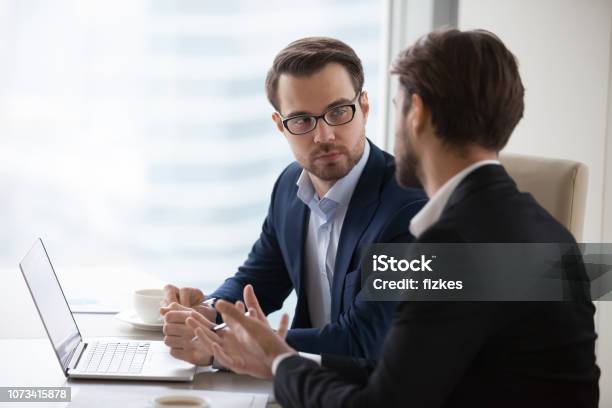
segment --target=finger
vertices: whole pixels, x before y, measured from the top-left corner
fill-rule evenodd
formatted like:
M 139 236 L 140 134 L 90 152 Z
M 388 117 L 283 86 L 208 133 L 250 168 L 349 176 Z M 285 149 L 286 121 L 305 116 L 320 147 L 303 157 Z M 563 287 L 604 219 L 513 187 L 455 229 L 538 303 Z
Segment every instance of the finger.
M 213 337 L 210 337 L 207 332 L 211 331 L 203 329 L 198 327 L 195 332 L 196 336 L 193 340 L 193 342 L 203 348 L 207 354 L 213 354 L 213 344 L 217 344 Z
M 267 324 L 267 320 L 265 316 L 261 315 L 256 309 L 249 308 L 251 309 L 248 309 L 248 316 Z
M 189 325 L 176 323 L 170 323 L 165 325 L 164 326 L 164 335 L 169 336 L 186 337 L 190 339 L 194 336 L 194 328 L 190 327 Z
M 184 349 L 188 348 L 188 345 L 184 338 L 173 336 L 166 336 L 163 338 L 164 344 L 173 349 Z
M 284 313 L 281 318 L 281 319 L 278 330 L 278 334 L 281 338 L 285 339 L 288 330 L 289 324 L 289 318 L 288 314 Z
M 161 316 L 165 316 L 169 311 L 178 310 L 189 310 L 180 305 L 176 302 L 172 302 L 166 306 L 163 306 L 159 308 Z
M 206 298 L 204 294 L 201 290 L 194 288 L 189 288 L 191 291 L 191 304 L 194 305 L 198 305 L 202 303 Z
M 170 310 L 172 311 L 168 311 L 165 315 L 165 322 L 168 323 L 184 323 L 186 319 L 190 316 L 191 311 L 184 311 Z
M 181 288 L 179 289 L 178 300 L 179 304 L 189 307 L 191 306 L 190 300 L 190 289 L 188 288 Z
M 204 350 L 205 353 L 211 355 L 213 354 L 213 345 L 215 342 L 205 335 L 209 331 L 201 328 L 197 328 L 195 332 L 196 336 L 192 340 L 194 347 L 198 347 Z
M 188 307 L 192 307 L 198 305 L 203 302 L 204 298 L 204 294 L 197 288 L 186 287 L 179 289 L 179 300 L 181 304 Z
M 190 328 L 194 333 L 197 328 L 203 327 L 203 325 L 201 324 L 195 319 L 191 316 L 189 316 L 185 321 L 185 325 Z M 208 326 L 203 328 L 207 328 L 208 330 Z
M 173 302 L 168 305 L 169 306 L 164 306 L 160 308 L 160 313 L 163 309 L 166 312 L 172 310 L 179 310 L 188 311 L 192 310 L 191 308 L 183 306 L 176 302 Z
M 223 340 L 218 334 L 211 330 L 207 330 L 200 328 L 204 337 L 214 343 L 219 343 L 220 345 L 223 341 Z
M 241 313 L 243 313 L 243 315 L 246 311 L 246 307 L 244 303 L 240 301 L 237 301 L 235 304 L 236 309 Z
M 178 295 L 178 289 L 175 285 L 168 284 L 163 287 L 165 298 L 164 300 L 169 304 L 173 302 L 178 302 L 177 293 Z
M 161 306 L 159 310 L 161 315 L 163 316 L 167 315 L 165 314 L 170 311 L 175 309 L 173 308 L 168 305 L 166 306 Z M 169 304 L 171 304 L 171 305 L 176 303 L 174 302 L 173 302 Z
M 263 311 L 260 306 L 253 287 L 250 283 L 244 287 L 243 295 L 245 302 L 249 310 L 254 309 L 257 315 L 257 318 L 260 319 L 265 318 Z
M 241 327 L 247 330 L 247 332 L 256 333 L 260 327 L 259 327 L 262 323 L 254 319 L 249 317 L 237 310 L 235 306 L 228 302 L 221 300 L 216 303 L 216 309 L 222 314 L 224 322 L 232 329 L 237 329 Z
M 238 310 L 235 306 L 228 302 L 223 300 L 219 300 L 215 306 L 218 312 L 222 314 L 224 320 L 229 326 L 231 320 L 233 325 L 239 324 L 243 324 L 246 319 L 246 316 Z M 229 320 L 226 319 L 226 315 L 227 317 Z
M 216 326 L 216 323 L 209 320 L 200 313 L 195 311 L 190 312 L 190 317 L 191 317 L 198 323 L 206 327 L 207 328 L 211 329 Z
M 192 333 L 196 333 L 195 332 L 196 329 L 201 328 L 207 331 L 212 331 L 210 326 L 202 324 L 192 317 L 191 316 L 186 319 L 185 323 L 186 327 L 188 327 Z
M 207 330 L 200 327 L 198 327 L 194 332 L 198 339 L 199 340 L 200 340 L 207 345 L 211 347 L 213 343 L 217 343 L 221 341 L 221 339 L 214 333 L 211 330 Z
M 216 343 L 212 344 L 213 353 L 215 357 L 222 365 L 231 369 L 236 369 L 234 359 L 224 352 L 220 345 Z

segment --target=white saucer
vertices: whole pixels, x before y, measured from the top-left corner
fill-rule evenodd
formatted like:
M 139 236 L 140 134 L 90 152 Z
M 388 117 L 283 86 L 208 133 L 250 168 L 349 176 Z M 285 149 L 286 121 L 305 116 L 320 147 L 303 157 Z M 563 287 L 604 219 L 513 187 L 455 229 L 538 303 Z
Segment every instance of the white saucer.
M 134 310 L 127 310 L 119 313 L 114 316 L 121 321 L 130 324 L 138 329 L 150 331 L 156 331 L 161 332 L 163 327 L 163 322 L 155 323 L 146 323 L 141 320 Z

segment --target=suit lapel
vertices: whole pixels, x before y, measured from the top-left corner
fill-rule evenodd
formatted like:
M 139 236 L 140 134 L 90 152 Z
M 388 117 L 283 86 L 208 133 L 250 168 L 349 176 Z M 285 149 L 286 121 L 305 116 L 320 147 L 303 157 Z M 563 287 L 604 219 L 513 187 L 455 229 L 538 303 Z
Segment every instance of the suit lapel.
M 309 211 L 308 207 L 296 196 L 291 203 L 287 214 L 287 218 L 285 234 L 289 256 L 289 272 L 292 276 L 297 295 L 302 296 L 305 272 L 304 253 L 304 246 L 307 236 L 306 236 Z
M 287 269 L 295 288 L 298 299 L 297 298 L 296 312 L 291 327 L 310 327 L 310 320 L 305 289 L 305 273 L 304 250 L 307 237 L 307 228 L 310 211 L 306 205 L 297 197 L 297 186 L 289 194 L 289 202 L 285 216 L 283 235 L 283 239 L 286 244 L 287 252 Z
M 353 255 L 358 243 L 368 226 L 378 207 L 382 182 L 384 178 L 384 169 L 385 161 L 382 151 L 370 142 L 371 151 L 368 160 L 353 194 L 346 214 L 339 240 L 332 285 L 331 321 L 335 321 L 339 315 L 345 279 Z

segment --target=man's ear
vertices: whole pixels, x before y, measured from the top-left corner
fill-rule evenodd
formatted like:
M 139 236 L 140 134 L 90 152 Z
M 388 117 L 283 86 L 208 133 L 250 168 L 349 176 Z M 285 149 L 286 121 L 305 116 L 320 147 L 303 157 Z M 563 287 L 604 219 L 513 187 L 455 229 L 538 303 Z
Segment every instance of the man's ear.
M 277 112 L 274 112 L 271 117 L 272 117 L 272 119 L 275 123 L 279 132 L 284 133 L 284 127 L 282 122 L 282 118 L 280 116 Z
M 414 134 L 421 134 L 424 129 L 428 124 L 430 120 L 430 113 L 428 109 L 424 104 L 422 98 L 416 93 L 411 94 L 411 103 L 410 110 L 407 115 L 409 123 L 408 123 L 412 129 Z
M 362 91 L 362 92 L 358 100 L 362 111 L 364 116 L 364 123 L 367 123 L 367 119 L 369 114 L 369 103 L 367 91 Z

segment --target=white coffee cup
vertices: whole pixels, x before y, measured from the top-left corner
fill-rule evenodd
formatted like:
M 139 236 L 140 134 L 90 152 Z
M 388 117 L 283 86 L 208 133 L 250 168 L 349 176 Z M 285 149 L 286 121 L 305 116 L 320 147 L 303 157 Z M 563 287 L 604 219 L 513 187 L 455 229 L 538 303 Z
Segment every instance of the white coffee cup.
M 207 408 L 211 406 L 206 400 L 196 396 L 178 395 L 170 395 L 166 396 L 159 397 L 154 400 L 154 408 L 169 408 L 171 407 L 176 408 L 180 407 L 187 408 L 185 407 L 198 408 Z
M 162 322 L 162 318 L 159 310 L 161 306 L 164 306 L 164 302 L 165 294 L 163 289 L 142 289 L 134 292 L 133 299 L 133 306 L 139 318 L 145 323 L 153 324 Z

